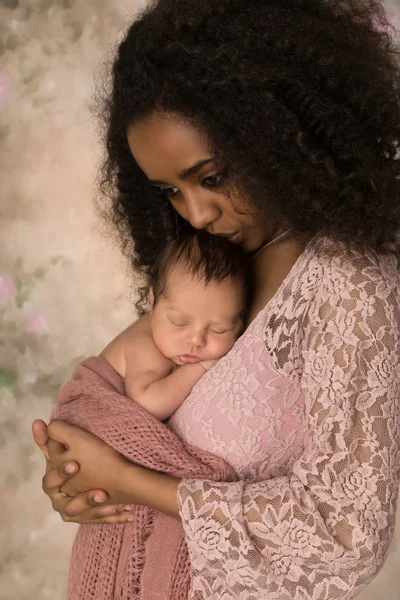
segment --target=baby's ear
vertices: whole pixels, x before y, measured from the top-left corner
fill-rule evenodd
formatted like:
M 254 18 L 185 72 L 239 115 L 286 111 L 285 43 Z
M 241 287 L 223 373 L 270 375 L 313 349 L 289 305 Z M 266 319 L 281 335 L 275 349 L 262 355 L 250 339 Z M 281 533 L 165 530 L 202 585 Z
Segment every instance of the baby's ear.
M 154 306 L 154 290 L 152 285 L 149 289 L 148 298 L 148 302 L 150 310 L 151 311 L 153 310 Z

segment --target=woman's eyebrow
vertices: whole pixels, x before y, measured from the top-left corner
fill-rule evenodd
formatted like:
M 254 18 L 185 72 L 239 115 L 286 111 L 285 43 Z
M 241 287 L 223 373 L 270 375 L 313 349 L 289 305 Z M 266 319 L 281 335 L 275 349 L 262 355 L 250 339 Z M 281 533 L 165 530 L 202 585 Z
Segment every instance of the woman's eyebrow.
M 214 157 L 205 159 L 199 161 L 190 167 L 182 171 L 179 175 L 179 179 L 183 180 L 186 179 L 192 175 L 197 173 L 201 168 L 210 163 L 214 161 Z M 167 182 L 156 180 L 148 179 L 152 184 L 159 185 L 168 185 Z

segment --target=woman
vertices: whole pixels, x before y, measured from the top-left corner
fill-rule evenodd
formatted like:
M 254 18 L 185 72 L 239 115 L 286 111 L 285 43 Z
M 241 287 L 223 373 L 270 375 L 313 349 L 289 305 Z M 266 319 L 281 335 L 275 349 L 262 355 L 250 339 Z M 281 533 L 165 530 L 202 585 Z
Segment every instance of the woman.
M 113 200 L 114 222 L 129 253 L 134 241 L 133 266 L 144 274 L 166 242 L 191 227 L 206 230 L 241 245 L 248 252 L 254 283 L 254 296 L 247 330 L 231 352 L 203 378 L 169 423 L 184 440 L 219 455 L 235 468 L 239 482 L 219 484 L 200 480 L 181 480 L 131 464 L 90 433 L 57 421 L 47 428 L 41 420 L 34 423 L 34 437 L 48 458 L 43 488 L 64 520 L 82 523 L 121 523 L 131 518 L 119 510 L 122 503 L 143 504 L 182 520 L 193 569 L 193 598 L 352 599 L 382 567 L 393 533 L 399 478 L 399 424 L 400 280 L 396 256 L 400 226 L 398 148 L 400 129 L 398 54 L 386 31 L 388 26 L 380 4 L 373 0 L 246 0 L 160 0 L 131 25 L 113 66 L 113 86 L 104 104 L 107 153 L 102 188 Z

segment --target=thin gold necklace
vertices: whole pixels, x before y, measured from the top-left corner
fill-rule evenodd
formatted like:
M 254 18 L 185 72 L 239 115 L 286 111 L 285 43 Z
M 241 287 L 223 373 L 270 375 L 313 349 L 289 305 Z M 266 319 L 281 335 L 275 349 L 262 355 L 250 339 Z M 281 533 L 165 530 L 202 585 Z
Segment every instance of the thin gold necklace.
M 266 248 L 284 237 L 291 232 L 291 229 L 288 229 L 281 234 L 275 238 L 274 238 L 261 247 L 250 259 L 250 261 L 252 260 Z

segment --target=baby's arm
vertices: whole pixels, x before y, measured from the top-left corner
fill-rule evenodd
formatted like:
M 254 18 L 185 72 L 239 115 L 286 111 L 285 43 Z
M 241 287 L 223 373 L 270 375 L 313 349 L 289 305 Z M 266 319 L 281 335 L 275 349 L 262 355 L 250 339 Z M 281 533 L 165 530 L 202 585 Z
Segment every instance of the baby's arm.
M 165 420 L 179 407 L 189 394 L 194 386 L 204 374 L 208 367 L 198 363 L 176 367 L 172 361 L 161 354 L 150 336 L 143 336 L 142 340 L 135 340 L 135 343 L 125 348 L 126 365 L 125 386 L 127 395 L 160 420 Z

